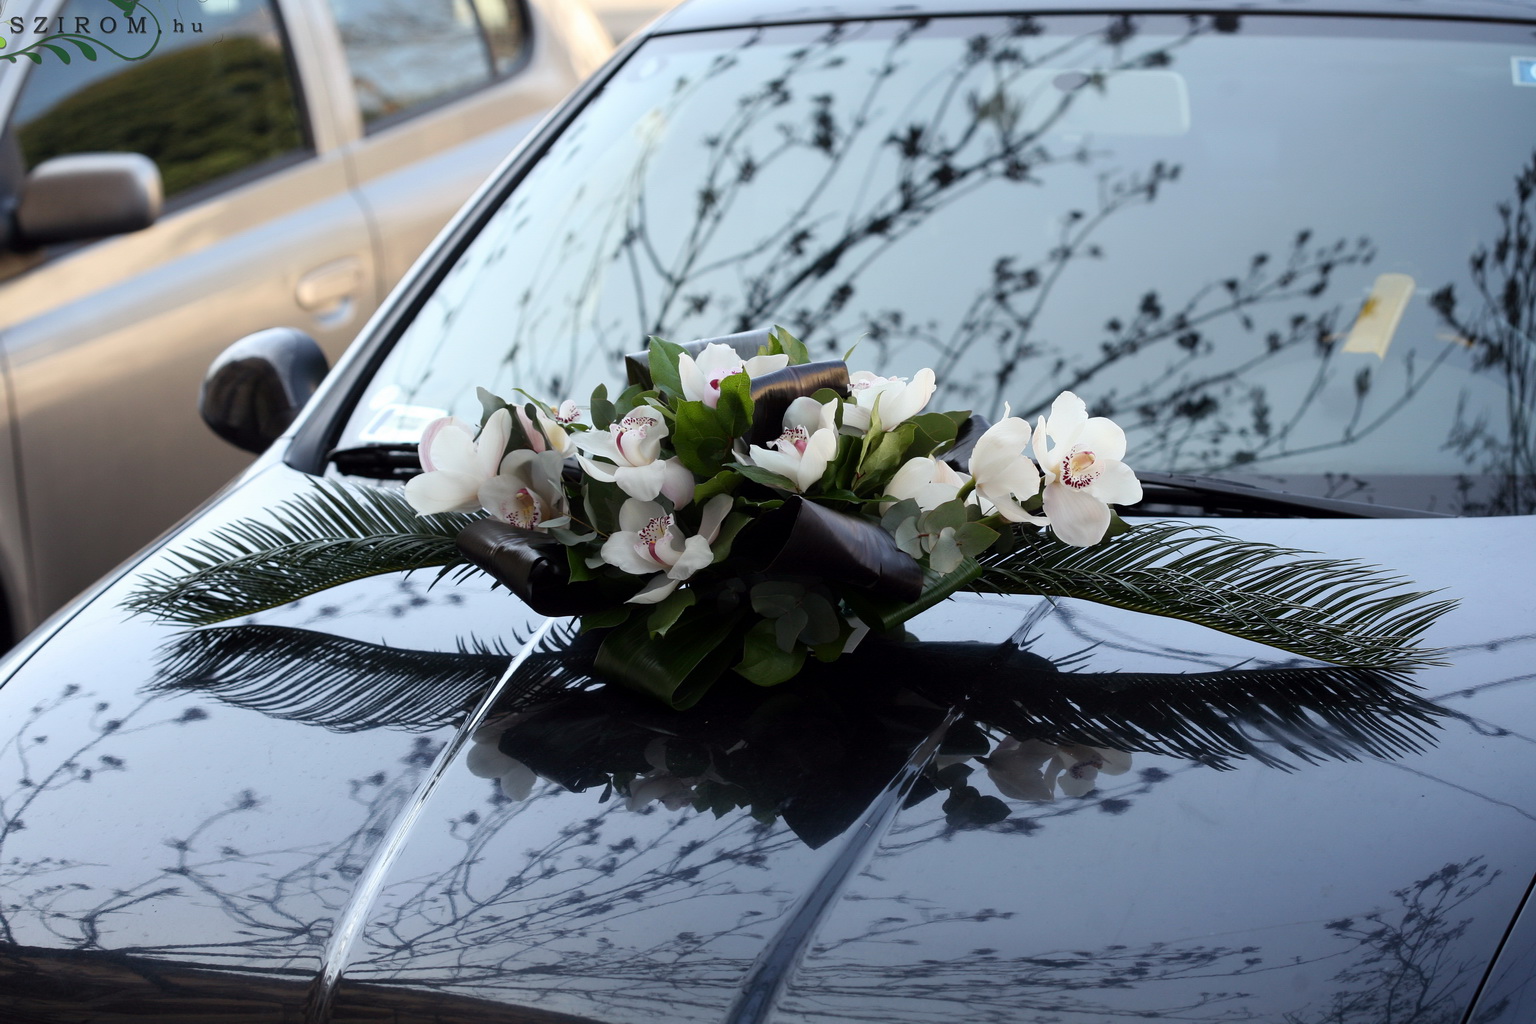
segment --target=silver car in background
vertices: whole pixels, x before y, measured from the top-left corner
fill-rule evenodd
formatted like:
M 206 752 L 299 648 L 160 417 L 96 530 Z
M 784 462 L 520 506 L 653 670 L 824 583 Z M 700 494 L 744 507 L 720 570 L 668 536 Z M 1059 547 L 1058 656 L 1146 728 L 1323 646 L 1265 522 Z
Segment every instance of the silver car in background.
M 443 224 L 545 112 L 606 58 L 613 44 L 583 0 L 202 0 L 13 0 L 0 4 L 0 60 L 0 87 L 0 649 L 194 507 L 249 460 L 197 423 L 197 389 L 211 359 L 238 337 L 279 324 L 305 331 L 334 359 Z

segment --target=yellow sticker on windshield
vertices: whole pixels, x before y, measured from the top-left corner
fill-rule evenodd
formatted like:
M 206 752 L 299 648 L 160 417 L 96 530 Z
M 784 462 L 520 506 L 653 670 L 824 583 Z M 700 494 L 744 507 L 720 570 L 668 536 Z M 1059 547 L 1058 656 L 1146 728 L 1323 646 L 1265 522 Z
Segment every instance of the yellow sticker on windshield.
M 1378 276 L 1354 323 L 1343 347 L 1344 352 L 1374 354 L 1383 360 L 1407 306 L 1414 294 L 1415 280 L 1407 274 L 1389 273 Z

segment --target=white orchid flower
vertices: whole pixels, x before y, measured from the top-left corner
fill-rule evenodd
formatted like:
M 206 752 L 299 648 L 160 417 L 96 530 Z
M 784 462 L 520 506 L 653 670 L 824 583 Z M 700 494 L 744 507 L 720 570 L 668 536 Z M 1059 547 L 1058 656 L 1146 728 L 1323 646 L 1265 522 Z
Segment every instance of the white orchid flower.
M 711 547 L 732 504 L 732 497 L 723 494 L 714 496 L 704 507 L 698 535 L 687 537 L 677 528 L 674 517 L 654 502 L 629 499 L 619 508 L 620 530 L 609 536 L 600 550 L 601 561 L 634 575 L 656 575 L 626 603 L 649 604 L 660 602 L 697 571 L 710 565 L 715 558 Z
M 562 479 L 563 458 L 558 451 L 548 450 L 538 452 L 522 449 L 509 452 L 502 461 L 498 475 L 483 483 L 479 490 L 479 499 L 482 507 L 496 518 L 522 528 L 543 530 L 568 524 L 568 502 Z
M 510 435 L 511 415 L 505 408 L 491 414 L 477 439 L 473 426 L 455 417 L 438 418 L 426 427 L 418 446 L 419 456 L 424 473 L 407 482 L 404 493 L 411 505 L 421 514 L 478 510 L 481 506 L 479 495 L 481 485 L 497 474 Z
M 1101 541 L 1110 523 L 1109 504 L 1130 504 L 1142 499 L 1142 488 L 1133 471 L 1121 461 L 1126 451 L 1124 430 L 1105 417 L 1088 417 L 1085 403 L 1071 392 L 1064 392 L 1053 402 L 1049 416 L 1040 418 L 1033 437 L 1033 451 L 1046 477 L 1042 505 L 1055 535 L 1064 542 L 1076 546 L 1090 546 Z
M 607 431 L 589 430 L 579 435 L 574 443 L 581 451 L 607 459 L 612 465 L 595 462 L 585 457 L 578 457 L 579 464 L 588 475 L 600 481 L 616 483 L 632 500 L 652 501 L 664 493 L 679 509 L 691 501 L 694 487 L 693 475 L 677 459 L 660 460 L 661 443 L 670 430 L 660 412 L 647 407 L 639 407 L 609 427 Z
M 1019 501 L 1034 497 L 1040 490 L 1040 472 L 1032 461 L 1022 453 L 1031 440 L 1030 427 L 1024 419 L 1008 415 L 1009 407 L 1005 405 L 1003 418 L 984 432 L 973 448 L 968 466 L 976 482 L 975 492 L 985 513 L 996 513 L 1013 522 L 1025 522 L 1044 526 L 1047 519 L 1027 513 Z
M 1000 793 L 1008 798 L 1044 802 L 1053 801 L 1058 787 L 1065 796 L 1083 797 L 1094 790 L 1098 774 L 1118 775 L 1130 770 L 1132 755 L 1122 751 L 1071 744 L 1058 746 L 1038 739 L 1023 741 L 1008 737 L 985 759 L 989 776 Z
M 731 346 L 720 343 L 711 343 L 695 358 L 686 353 L 679 355 L 678 369 L 685 399 L 692 401 L 701 401 L 711 408 L 717 407 L 720 395 L 720 383 L 725 378 L 744 370 L 750 379 L 788 366 L 788 354 L 760 355 L 744 360 Z
M 500 751 L 498 744 L 505 725 L 494 728 L 483 727 L 475 732 L 472 745 L 466 756 L 466 764 L 471 774 L 481 778 L 496 779 L 503 794 L 511 800 L 520 801 L 527 799 L 537 778 L 536 774 L 524 763 Z
M 783 417 L 784 432 L 767 447 L 751 445 L 747 459 L 751 464 L 786 478 L 796 491 L 803 492 L 819 482 L 829 463 L 837 454 L 838 439 L 835 429 L 823 425 L 823 406 L 810 397 L 802 396 L 791 403 Z
M 1132 756 L 1129 752 L 1073 744 L 1057 747 L 1054 763 L 1060 766 L 1060 773 L 1054 780 L 1065 795 L 1075 797 L 1085 796 L 1095 788 L 1097 776 L 1101 773 L 1113 776 L 1123 774 L 1131 768 Z
M 575 454 L 577 449 L 571 433 L 564 428 L 580 419 L 581 411 L 574 401 L 566 400 L 558 408 L 552 418 L 541 409 L 536 410 L 536 416 L 539 427 L 548 441 L 548 445 L 564 458 Z
M 878 409 L 883 430 L 890 431 L 923 410 L 934 393 L 936 386 L 935 374 L 930 368 L 923 368 L 908 382 L 906 378 L 879 376 L 864 370 L 850 374 L 850 391 L 858 413 L 845 407 L 844 424 L 866 431 L 869 426 L 868 414 Z
M 930 457 L 914 457 L 901 466 L 886 487 L 887 495 L 897 500 L 914 499 L 922 511 L 931 511 L 941 505 L 956 498 L 959 490 L 968 479 L 942 460 Z M 882 514 L 892 503 L 885 503 L 881 508 Z

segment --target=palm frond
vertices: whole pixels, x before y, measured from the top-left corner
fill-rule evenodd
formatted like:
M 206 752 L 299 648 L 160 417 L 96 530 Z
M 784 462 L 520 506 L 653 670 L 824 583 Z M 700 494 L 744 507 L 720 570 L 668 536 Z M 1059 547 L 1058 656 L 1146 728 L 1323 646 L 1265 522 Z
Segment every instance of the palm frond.
M 461 643 L 456 653 L 395 648 L 299 628 L 252 624 L 193 630 L 177 635 L 162 650 L 154 691 L 179 693 L 198 692 L 230 705 L 343 733 L 383 727 L 424 732 L 457 723 L 507 668 L 514 655 L 504 644 Z M 590 654 L 582 651 L 575 623 L 557 625 L 527 659 L 506 691 L 500 711 L 521 710 L 549 700 L 561 692 L 589 684 Z M 527 638 L 513 635 L 512 645 L 520 648 Z
M 445 574 L 458 569 L 465 575 L 480 571 L 465 560 L 454 543 L 459 532 L 480 516 L 455 513 L 419 517 L 400 493 L 317 480 L 313 492 L 297 495 L 281 503 L 263 519 L 244 519 L 171 553 L 172 567 L 147 575 L 123 603 L 129 610 L 183 625 L 205 625 L 268 609 L 353 580 L 388 573 L 439 566 Z
M 982 556 L 983 573 L 969 588 L 981 592 L 1069 597 L 1188 621 L 1314 659 L 1358 667 L 1402 669 L 1441 663 L 1435 650 L 1418 647 L 1416 640 L 1438 617 L 1456 606 L 1453 600 L 1428 600 L 1434 593 L 1406 589 L 1406 581 L 1355 560 L 1327 558 L 1307 551 L 1233 539 L 1201 526 L 1166 522 L 1141 525 L 1106 544 L 1075 549 L 1043 534 L 1023 534 L 1015 551 Z

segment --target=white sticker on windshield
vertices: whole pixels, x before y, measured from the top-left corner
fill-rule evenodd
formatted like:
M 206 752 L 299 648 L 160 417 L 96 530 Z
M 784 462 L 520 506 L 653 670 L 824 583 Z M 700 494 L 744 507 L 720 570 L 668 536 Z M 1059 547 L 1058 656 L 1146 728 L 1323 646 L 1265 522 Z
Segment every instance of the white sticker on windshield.
M 446 410 L 428 407 L 398 404 L 386 404 L 378 410 L 359 433 L 358 440 L 363 443 L 381 444 L 402 443 L 416 443 L 427 425 L 434 420 L 447 415 Z
M 1411 276 L 1398 273 L 1389 273 L 1378 276 L 1345 342 L 1343 352 L 1374 354 L 1384 359 L 1405 310 L 1414 295 L 1415 283 Z
M 1514 85 L 1536 87 L 1536 57 L 1511 57 Z

